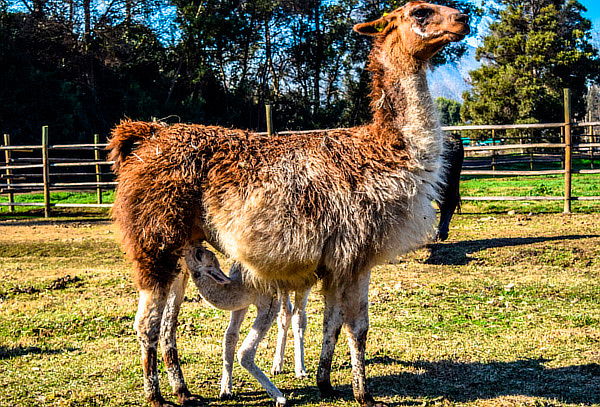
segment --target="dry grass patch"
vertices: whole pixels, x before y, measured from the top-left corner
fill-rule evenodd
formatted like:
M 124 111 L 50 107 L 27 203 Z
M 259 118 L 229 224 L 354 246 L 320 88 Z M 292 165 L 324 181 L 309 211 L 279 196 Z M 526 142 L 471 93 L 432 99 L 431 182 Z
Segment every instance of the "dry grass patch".
M 597 214 L 564 215 L 550 214 L 545 215 L 460 215 L 451 229 L 451 241 L 423 249 L 374 270 L 371 293 L 371 329 L 368 348 L 368 368 L 374 395 L 394 406 L 543 406 L 600 405 L 600 238 Z M 0 222 L 0 406 L 143 406 L 137 343 L 132 328 L 137 296 L 129 280 L 130 271 L 115 240 L 115 233 L 109 222 L 81 220 L 77 222 L 28 221 Z M 237 365 L 234 371 L 237 400 L 223 402 L 217 399 L 220 373 L 220 340 L 229 314 L 195 301 L 197 294 L 190 285 L 180 320 L 179 341 L 184 369 L 191 389 L 215 406 L 267 406 L 272 403 L 253 378 Z M 333 381 L 342 388 L 343 400 L 320 401 L 314 381 L 320 347 L 322 305 L 316 289 L 311 295 L 306 355 L 310 377 L 300 380 L 293 378 L 292 353 L 289 348 L 286 373 L 273 379 L 296 406 L 344 406 L 351 402 L 349 352 L 342 334 L 336 355 Z M 268 372 L 276 337 L 274 328 L 259 349 L 258 362 Z M 163 374 L 164 394 L 170 394 Z M 252 314 L 242 329 L 247 333 Z

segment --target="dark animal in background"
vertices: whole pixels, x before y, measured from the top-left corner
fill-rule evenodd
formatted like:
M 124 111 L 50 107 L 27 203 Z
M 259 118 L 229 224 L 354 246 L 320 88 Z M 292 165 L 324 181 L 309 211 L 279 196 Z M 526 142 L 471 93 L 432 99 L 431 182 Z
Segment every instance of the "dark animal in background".
M 443 156 L 443 160 L 445 161 L 447 170 L 445 176 L 445 181 L 441 190 L 437 203 L 440 209 L 440 219 L 436 236 L 436 240 L 440 241 L 444 241 L 448 238 L 449 230 L 449 226 L 453 215 L 457 208 L 460 210 L 460 182 L 461 172 L 464 160 L 464 149 L 460 135 L 456 134 L 449 134 L 445 140 L 445 150 Z

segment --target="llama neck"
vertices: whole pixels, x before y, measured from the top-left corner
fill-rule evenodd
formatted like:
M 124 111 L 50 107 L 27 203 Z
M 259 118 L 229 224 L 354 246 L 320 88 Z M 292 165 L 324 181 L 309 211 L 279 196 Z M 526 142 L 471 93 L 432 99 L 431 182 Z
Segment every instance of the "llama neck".
M 247 307 L 253 301 L 253 292 L 246 287 L 242 282 L 241 275 L 231 276 L 232 280 L 230 284 L 219 284 L 210 277 L 202 273 L 193 274 L 193 280 L 200 293 L 201 297 L 213 306 L 223 310 L 235 310 Z
M 373 84 L 371 96 L 371 107 L 373 111 L 373 124 L 377 133 L 390 142 L 397 145 L 403 145 L 409 156 L 411 167 L 435 173 L 439 168 L 439 158 L 443 150 L 443 139 L 437 113 L 427 84 L 426 71 L 427 67 L 425 63 L 414 61 L 407 61 L 405 69 L 392 68 L 382 55 L 374 54 L 371 59 L 370 68 L 373 72 Z

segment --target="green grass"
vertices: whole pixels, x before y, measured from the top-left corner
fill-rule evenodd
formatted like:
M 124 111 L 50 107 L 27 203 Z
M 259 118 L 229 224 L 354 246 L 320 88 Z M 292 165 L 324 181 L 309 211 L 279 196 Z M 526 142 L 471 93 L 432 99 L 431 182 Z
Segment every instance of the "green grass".
M 502 196 L 562 196 L 564 192 L 564 179 L 562 175 L 503 177 L 499 176 L 463 176 L 461 183 L 461 195 L 467 197 Z M 525 213 L 558 213 L 563 211 L 563 201 L 464 201 L 463 206 L 464 213 L 491 213 L 506 212 L 512 210 Z M 572 195 L 577 197 L 582 196 L 600 196 L 600 176 L 596 174 L 574 174 L 572 180 Z M 72 192 L 51 192 L 51 203 L 76 203 L 89 204 L 96 203 L 96 192 L 74 191 Z M 108 209 L 76 209 L 52 208 L 57 216 L 75 216 L 84 214 L 106 216 Z M 572 206 L 574 212 L 597 212 L 600 208 L 600 201 L 573 201 Z M 22 216 L 36 217 L 43 213 L 42 208 L 22 207 L 16 207 L 16 213 Z M 43 194 L 16 194 L 16 202 L 43 202 Z M 103 191 L 103 203 L 112 203 L 114 199 L 114 191 Z M 3 205 L 0 209 L 0 214 L 8 212 L 8 208 Z M 1 195 L 0 202 L 8 202 L 7 195 Z
M 564 196 L 564 177 L 560 175 L 548 175 L 546 176 L 498 177 L 482 176 L 464 176 L 461 182 L 461 195 L 466 197 L 503 196 Z M 464 201 L 463 206 L 464 211 L 480 213 L 493 212 L 505 212 L 511 210 L 528 213 L 563 212 L 563 201 L 520 201 L 516 202 L 508 201 Z M 576 197 L 587 196 L 600 196 L 600 176 L 596 174 L 572 174 L 572 196 Z M 574 212 L 597 212 L 600 208 L 600 201 L 573 201 L 572 206 Z
M 520 215 L 494 214 L 490 215 L 457 215 L 451 229 L 451 240 L 400 258 L 396 263 L 374 268 L 370 294 L 371 327 L 367 352 L 369 382 L 375 396 L 393 406 L 600 406 L 600 237 L 597 214 L 560 214 Z M 111 224 L 88 217 L 76 220 L 4 220 L 0 225 L 0 406 L 144 406 L 138 346 L 132 327 L 137 295 L 130 281 L 130 266 L 124 261 Z M 205 397 L 210 406 L 271 406 L 271 401 L 252 377 L 236 364 L 234 371 L 235 401 L 218 401 L 221 335 L 227 324 L 228 313 L 191 300 L 185 302 L 177 335 L 185 374 L 192 391 Z M 273 380 L 296 406 L 351 406 L 349 351 L 342 333 L 334 362 L 333 384 L 342 391 L 342 400 L 321 402 L 314 382 L 320 348 L 322 303 L 315 289 L 310 298 L 306 353 L 309 378 L 294 379 L 291 346 L 288 350 L 285 373 Z M 275 332 L 273 328 L 259 349 L 258 364 L 268 372 L 273 355 Z M 163 393 L 170 394 L 165 373 L 161 370 Z M 247 333 L 254 314 L 252 310 L 242 329 Z M 191 285 L 186 294 L 189 300 L 198 297 Z

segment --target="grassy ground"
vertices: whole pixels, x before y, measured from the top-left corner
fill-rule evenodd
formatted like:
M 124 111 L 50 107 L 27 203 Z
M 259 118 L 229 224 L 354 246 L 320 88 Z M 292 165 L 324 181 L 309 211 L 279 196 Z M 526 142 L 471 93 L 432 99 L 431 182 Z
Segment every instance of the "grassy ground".
M 451 229 L 451 241 L 417 252 L 374 270 L 371 292 L 371 327 L 368 349 L 368 371 L 374 395 L 394 406 L 535 406 L 600 405 L 600 237 L 597 214 L 491 215 L 458 215 Z M 0 406 L 144 406 L 137 344 L 132 328 L 137 296 L 129 279 L 129 269 L 116 242 L 116 233 L 107 221 L 88 218 L 76 222 L 58 219 L 46 220 L 4 220 L 0 222 Z M 179 341 L 185 373 L 192 391 L 205 396 L 211 406 L 267 406 L 272 404 L 257 383 L 238 364 L 234 371 L 238 399 L 224 403 L 217 399 L 220 368 L 220 339 L 229 315 L 196 301 L 197 297 L 190 285 L 180 320 Z M 273 380 L 296 406 L 343 406 L 351 402 L 349 353 L 343 335 L 337 348 L 333 381 L 343 391 L 343 400 L 320 402 L 315 385 L 315 372 L 318 361 L 322 305 L 317 292 L 311 294 L 306 355 L 309 378 L 298 380 L 293 377 L 292 349 L 287 349 L 287 371 Z M 259 350 L 258 363 L 268 371 L 275 341 L 274 328 Z M 243 328 L 246 333 L 251 320 L 249 316 Z M 163 373 L 162 385 L 168 384 Z

